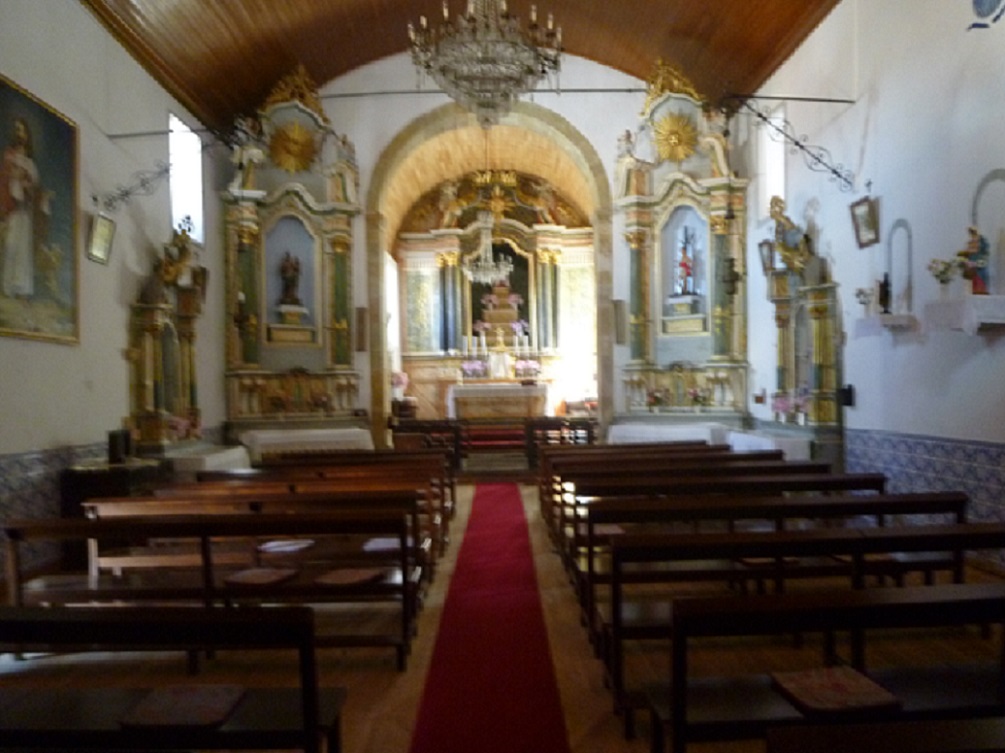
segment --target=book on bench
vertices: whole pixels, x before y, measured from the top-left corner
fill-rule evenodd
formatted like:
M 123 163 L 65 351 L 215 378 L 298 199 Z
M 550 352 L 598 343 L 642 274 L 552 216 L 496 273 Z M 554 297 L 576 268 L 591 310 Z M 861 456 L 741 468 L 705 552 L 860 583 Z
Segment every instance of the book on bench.
M 901 700 L 867 676 L 851 667 L 835 666 L 796 671 L 773 672 L 771 677 L 773 686 L 803 713 L 809 715 L 822 715 L 900 709 Z
M 182 727 L 212 728 L 222 725 L 231 714 L 244 695 L 244 688 L 236 685 L 174 685 L 153 689 L 119 720 L 123 728 Z

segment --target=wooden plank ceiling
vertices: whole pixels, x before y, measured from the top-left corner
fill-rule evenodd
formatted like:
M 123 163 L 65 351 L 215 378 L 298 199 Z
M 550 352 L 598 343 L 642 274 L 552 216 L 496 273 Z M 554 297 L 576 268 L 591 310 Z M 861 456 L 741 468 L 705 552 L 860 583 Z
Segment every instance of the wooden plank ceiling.
M 254 111 L 277 82 L 301 62 L 319 86 L 367 63 L 408 49 L 407 24 L 425 15 L 435 22 L 442 17 L 442 0 L 81 0 L 141 64 L 208 128 L 223 135 L 229 131 L 236 116 Z M 551 13 L 562 28 L 565 50 L 645 80 L 659 58 L 677 67 L 711 103 L 720 103 L 727 94 L 753 94 L 840 0 L 537 0 L 539 17 Z M 532 0 L 509 0 L 509 11 L 526 23 Z M 451 13 L 458 13 L 467 5 L 461 0 L 451 0 Z M 415 86 L 411 76 L 401 88 Z

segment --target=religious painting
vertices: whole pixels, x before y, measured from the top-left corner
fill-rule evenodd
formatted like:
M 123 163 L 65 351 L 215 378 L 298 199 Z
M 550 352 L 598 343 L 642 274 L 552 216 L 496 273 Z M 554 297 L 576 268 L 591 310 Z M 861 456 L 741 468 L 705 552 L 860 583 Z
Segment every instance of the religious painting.
M 3 129 L 3 156 L 0 165 L 0 335 L 72 343 L 79 343 L 78 269 L 76 207 L 78 138 L 76 124 L 6 78 L 0 75 L 0 123 Z
M 866 197 L 853 203 L 850 207 L 856 239 L 859 248 L 864 248 L 879 242 L 879 229 L 877 200 Z

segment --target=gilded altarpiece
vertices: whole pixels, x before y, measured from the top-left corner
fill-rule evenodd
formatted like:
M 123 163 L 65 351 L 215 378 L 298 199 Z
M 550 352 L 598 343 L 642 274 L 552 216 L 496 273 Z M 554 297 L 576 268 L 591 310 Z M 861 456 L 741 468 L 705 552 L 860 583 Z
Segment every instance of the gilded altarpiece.
M 351 423 L 358 414 L 359 375 L 354 368 L 355 319 L 352 292 L 353 219 L 358 213 L 358 172 L 353 144 L 335 132 L 323 110 L 314 85 L 302 67 L 278 83 L 255 117 L 242 120 L 235 129 L 234 179 L 223 195 L 226 214 L 227 382 L 228 437 L 234 439 L 245 428 L 322 427 Z
M 409 376 L 408 396 L 416 398 L 419 417 L 435 418 L 447 416 L 450 387 L 458 383 L 539 381 L 557 390 L 558 383 L 579 394 L 596 394 L 595 383 L 571 385 L 570 380 L 592 380 L 596 370 L 592 233 L 584 214 L 550 185 L 535 176 L 497 170 L 477 171 L 435 187 L 416 202 L 403 223 L 395 251 L 399 272 L 402 319 L 402 367 Z M 510 262 L 513 270 L 505 281 L 473 281 L 464 271 L 469 262 L 488 254 Z M 491 212 L 491 230 L 486 241 L 479 213 Z M 571 307 L 577 301 L 584 305 L 574 311 Z
M 748 368 L 746 334 L 746 196 L 748 181 L 735 176 L 729 164 L 724 117 L 708 108 L 689 82 L 671 67 L 658 62 L 650 80 L 639 124 L 621 136 L 616 174 L 617 211 L 621 214 L 622 241 L 629 264 L 630 296 L 627 307 L 628 359 L 621 371 L 625 413 L 656 413 L 670 421 L 701 412 L 718 421 L 741 425 L 747 419 Z

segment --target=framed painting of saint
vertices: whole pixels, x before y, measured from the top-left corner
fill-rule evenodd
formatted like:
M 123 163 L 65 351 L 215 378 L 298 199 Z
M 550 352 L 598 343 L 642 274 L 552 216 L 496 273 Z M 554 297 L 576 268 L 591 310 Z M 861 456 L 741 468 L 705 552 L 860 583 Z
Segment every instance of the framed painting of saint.
M 0 282 L 0 335 L 47 340 L 71 344 L 79 342 L 77 195 L 78 134 L 76 124 L 0 74 L 0 127 L 3 141 L 0 168 Z

